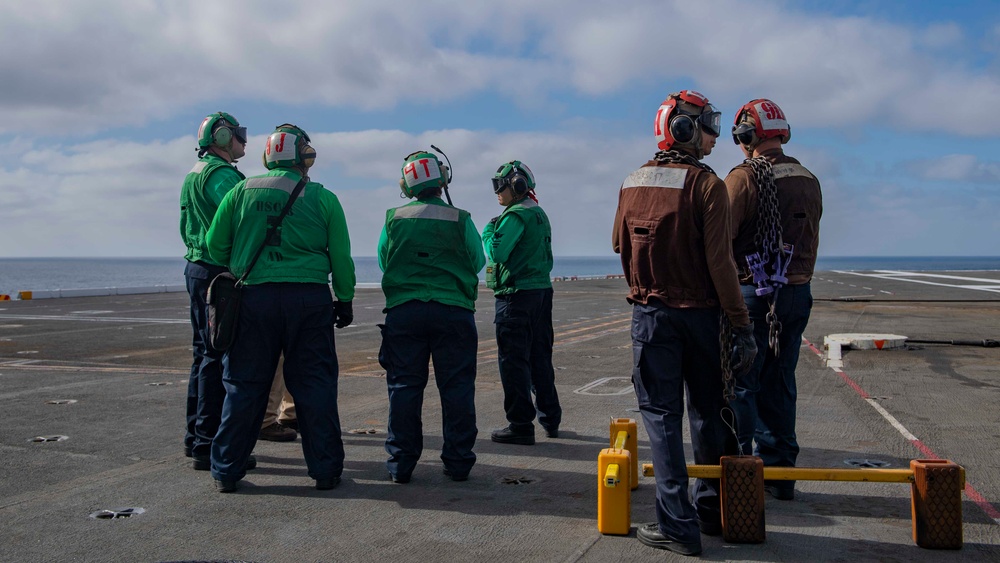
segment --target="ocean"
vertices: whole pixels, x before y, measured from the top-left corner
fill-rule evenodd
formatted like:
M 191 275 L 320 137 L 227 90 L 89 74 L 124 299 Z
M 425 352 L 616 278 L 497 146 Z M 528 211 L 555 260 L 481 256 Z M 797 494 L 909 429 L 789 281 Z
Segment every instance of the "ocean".
M 15 295 L 20 291 L 117 287 L 143 287 L 159 285 L 184 285 L 183 271 L 185 262 L 183 258 L 0 258 L 0 294 Z M 955 270 L 1000 270 L 1000 257 L 819 257 L 816 271 L 845 270 L 909 270 L 932 271 Z M 610 274 L 621 274 L 621 265 L 617 256 L 603 257 L 555 257 L 552 277 L 603 277 Z M 354 257 L 358 283 L 376 284 L 381 280 L 381 274 L 375 257 Z

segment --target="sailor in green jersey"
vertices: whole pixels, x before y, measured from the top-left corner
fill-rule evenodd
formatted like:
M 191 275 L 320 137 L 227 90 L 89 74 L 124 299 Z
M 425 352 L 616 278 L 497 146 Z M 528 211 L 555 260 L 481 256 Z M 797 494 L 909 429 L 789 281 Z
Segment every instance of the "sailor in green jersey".
M 306 133 L 295 125 L 281 125 L 268 137 L 263 159 L 269 173 L 241 181 L 224 199 L 206 238 L 212 258 L 227 266 L 236 277 L 243 276 L 299 182 L 306 183 L 245 281 L 236 340 L 228 352 L 223 379 L 226 389 L 221 425 L 211 451 L 212 474 L 221 492 L 233 491 L 244 476 L 246 464 L 259 433 L 276 368 L 282 353 L 285 382 L 294 399 L 309 476 L 316 480 L 317 489 L 330 489 L 339 484 L 343 469 L 344 453 L 337 403 L 338 365 L 332 327 L 343 328 L 352 323 L 355 275 L 346 220 L 338 198 L 320 184 L 309 180 L 307 173 L 317 156 Z M 331 274 L 335 303 L 328 284 Z
M 485 262 L 481 240 L 468 212 L 454 207 L 441 200 L 442 189 L 448 188 L 448 169 L 432 153 L 419 151 L 405 158 L 400 184 L 403 194 L 418 201 L 388 211 L 378 246 L 379 265 L 383 271 L 382 288 L 386 298 L 386 315 L 379 361 L 386 370 L 389 402 L 388 433 L 385 448 L 390 457 L 386 465 L 392 480 L 397 483 L 407 483 L 421 455 L 423 443 L 421 416 L 423 393 L 429 379 L 428 362 L 433 359 L 437 386 L 441 397 L 443 420 L 443 448 L 441 456 L 445 474 L 455 481 L 465 481 L 476 459 L 473 448 L 477 434 L 474 398 L 478 340 L 474 314 L 479 281 L 478 274 Z
M 493 442 L 529 445 L 535 444 L 534 421 L 537 409 L 538 421 L 549 437 L 557 437 L 562 413 L 555 385 L 552 361 L 553 334 L 552 321 L 552 288 L 550 274 L 553 263 L 551 244 L 551 226 L 534 193 L 536 186 L 533 174 L 521 161 L 513 160 L 499 167 L 492 180 L 499 204 L 505 208 L 502 214 L 489 222 L 482 233 L 487 259 L 487 286 L 495 291 L 496 301 L 495 322 L 500 376 L 504 392 L 504 407 L 509 426 L 492 432 L 491 438 Z
M 222 381 L 223 353 L 212 349 L 209 344 L 207 306 L 205 301 L 208 287 L 212 279 L 227 269 L 208 255 L 205 236 L 222 199 L 244 176 L 233 164 L 244 155 L 247 132 L 231 114 L 218 112 L 205 117 L 198 131 L 198 161 L 185 178 L 180 196 L 180 233 L 187 249 L 186 253 L 185 280 L 190 299 L 190 315 L 193 334 L 192 346 L 193 358 L 189 381 L 187 401 L 187 425 L 184 443 L 185 455 L 193 458 L 193 467 L 198 470 L 208 470 L 211 444 L 219 425 L 225 392 Z

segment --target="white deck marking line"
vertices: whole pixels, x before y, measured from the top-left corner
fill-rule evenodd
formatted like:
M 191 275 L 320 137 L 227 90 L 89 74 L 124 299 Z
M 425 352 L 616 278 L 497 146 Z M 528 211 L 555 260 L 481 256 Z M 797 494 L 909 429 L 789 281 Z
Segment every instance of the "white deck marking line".
M 949 279 L 969 281 L 986 282 L 992 285 L 1000 284 L 1000 279 L 994 278 L 982 278 L 963 276 L 930 273 L 926 272 L 900 271 L 883 270 L 876 270 L 877 274 L 900 275 L 911 277 L 923 277 L 945 279 Z
M 830 368 L 864 400 L 870 405 L 904 437 L 929 459 L 943 459 L 903 426 L 898 420 L 879 404 L 857 383 L 840 368 Z M 963 491 L 967 497 L 980 507 L 993 522 L 1000 526 L 1000 512 L 984 497 L 973 487 L 971 483 L 967 480 Z M 807 346 L 822 360 L 824 355 L 816 346 L 803 337 L 803 343 Z
M 906 438 L 912 441 L 919 439 L 910 432 L 891 414 L 885 409 L 875 400 L 870 398 L 864 399 L 877 411 L 898 431 Z
M 836 271 L 837 273 L 854 275 L 873 278 L 908 282 L 943 287 L 947 287 L 1000 293 L 1000 280 L 992 279 L 974 278 L 928 274 L 921 274 L 909 272 L 895 271 L 881 271 L 877 274 L 870 274 L 847 271 Z M 970 281 L 971 282 L 993 282 L 987 285 L 972 285 L 950 284 L 914 279 L 906 279 L 909 277 L 919 277 L 919 276 Z

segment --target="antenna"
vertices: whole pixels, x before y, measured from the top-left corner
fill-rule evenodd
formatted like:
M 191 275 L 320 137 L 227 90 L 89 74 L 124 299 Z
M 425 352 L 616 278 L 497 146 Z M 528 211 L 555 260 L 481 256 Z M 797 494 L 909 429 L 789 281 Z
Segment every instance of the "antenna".
M 447 164 L 448 170 L 448 176 L 446 184 L 444 188 L 444 192 L 449 205 L 453 205 L 448 188 L 452 181 L 453 177 L 453 170 L 449 159 L 443 150 L 432 144 L 431 147 L 432 149 L 442 155 L 445 159 Z

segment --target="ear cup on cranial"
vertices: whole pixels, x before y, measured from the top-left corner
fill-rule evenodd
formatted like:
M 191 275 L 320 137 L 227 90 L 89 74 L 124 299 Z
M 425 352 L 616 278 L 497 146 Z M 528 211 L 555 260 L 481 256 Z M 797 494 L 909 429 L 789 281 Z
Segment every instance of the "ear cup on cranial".
M 310 145 L 307 144 L 299 150 L 299 162 L 306 168 L 310 168 L 314 164 L 316 157 L 316 150 Z
M 679 143 L 686 143 L 690 142 L 694 139 L 696 131 L 696 123 L 690 116 L 684 115 L 678 115 L 671 120 L 669 126 L 670 133 L 674 140 Z
M 231 141 L 233 136 L 232 131 L 230 128 L 223 126 L 224 127 L 219 127 L 212 133 L 213 144 L 220 147 L 227 147 Z
M 529 191 L 529 186 L 526 178 L 520 174 L 512 174 L 509 180 L 509 185 L 514 195 L 520 197 Z

